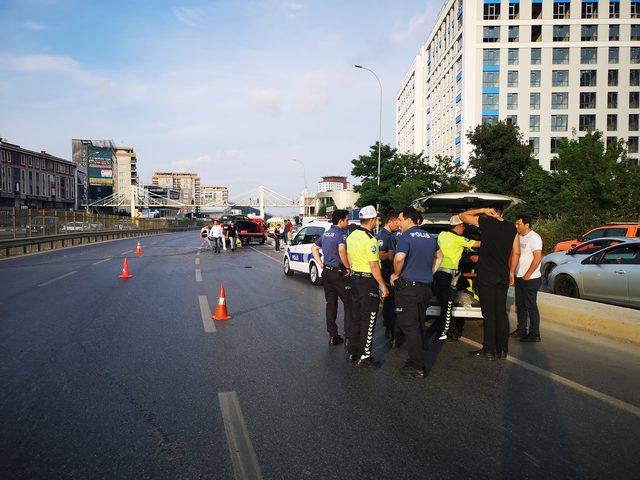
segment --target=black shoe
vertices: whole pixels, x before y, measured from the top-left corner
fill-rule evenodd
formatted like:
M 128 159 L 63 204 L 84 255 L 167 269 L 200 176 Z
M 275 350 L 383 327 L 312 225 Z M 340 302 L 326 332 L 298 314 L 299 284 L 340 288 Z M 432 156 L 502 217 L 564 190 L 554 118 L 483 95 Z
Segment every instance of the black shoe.
M 355 363 L 358 361 L 359 355 L 355 354 L 349 354 L 348 359 L 349 362 L 351 363 Z
M 520 329 L 517 329 L 510 333 L 510 337 L 523 337 L 527 335 L 526 333 L 527 332 Z
M 496 357 L 500 360 L 506 360 L 507 358 L 507 352 L 503 351 L 498 351 Z
M 480 358 L 483 358 L 492 361 L 496 359 L 495 354 L 488 352 L 483 349 L 482 349 L 474 351 L 470 352 L 469 351 L 469 355 Z
M 329 345 L 334 346 L 342 344 L 344 342 L 343 338 L 338 335 L 336 336 L 334 336 L 330 337 L 329 341 Z
M 380 367 L 381 363 L 376 361 L 371 357 L 365 357 L 357 361 L 356 366 L 356 367 L 361 368 L 365 368 Z
M 541 338 L 540 335 L 530 334 L 520 338 L 520 341 L 523 342 L 541 342 Z
M 412 378 L 423 379 L 426 377 L 426 372 L 424 368 L 421 368 L 410 365 L 405 364 L 400 370 L 401 374 Z

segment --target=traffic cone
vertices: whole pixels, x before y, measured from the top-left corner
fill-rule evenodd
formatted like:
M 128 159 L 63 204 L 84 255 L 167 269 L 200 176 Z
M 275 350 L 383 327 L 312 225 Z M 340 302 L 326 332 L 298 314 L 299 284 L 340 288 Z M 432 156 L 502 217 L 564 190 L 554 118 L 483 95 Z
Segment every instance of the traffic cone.
M 123 263 L 122 272 L 119 276 L 119 278 L 124 279 L 129 279 L 133 277 L 134 276 L 130 274 L 129 269 L 127 258 L 125 258 Z
M 141 246 L 141 242 L 138 242 L 137 245 L 136 249 L 134 253 L 138 254 L 136 255 L 141 255 L 143 252 Z
M 215 313 L 212 317 L 212 319 L 220 321 L 233 319 L 231 318 L 233 317 L 228 314 L 226 306 L 226 299 L 224 287 L 225 286 L 221 285 L 219 295 L 219 297 Z

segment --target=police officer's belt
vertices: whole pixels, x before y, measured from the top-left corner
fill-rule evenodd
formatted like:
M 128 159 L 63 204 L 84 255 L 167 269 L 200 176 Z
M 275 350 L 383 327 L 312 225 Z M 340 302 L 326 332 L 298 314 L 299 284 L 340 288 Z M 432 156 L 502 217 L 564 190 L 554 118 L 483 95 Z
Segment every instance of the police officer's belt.
M 373 277 L 372 273 L 366 272 L 360 272 L 352 271 L 351 275 L 353 276 L 369 278 Z
M 414 281 L 409 281 L 401 277 L 398 281 L 400 286 L 431 286 L 431 283 L 418 282 Z
M 451 274 L 452 275 L 456 275 L 457 271 L 456 269 L 443 268 L 439 268 L 438 271 L 442 271 L 442 272 Z
M 343 270 L 343 267 L 341 266 L 333 266 L 324 264 L 324 269 L 331 271 L 339 271 Z

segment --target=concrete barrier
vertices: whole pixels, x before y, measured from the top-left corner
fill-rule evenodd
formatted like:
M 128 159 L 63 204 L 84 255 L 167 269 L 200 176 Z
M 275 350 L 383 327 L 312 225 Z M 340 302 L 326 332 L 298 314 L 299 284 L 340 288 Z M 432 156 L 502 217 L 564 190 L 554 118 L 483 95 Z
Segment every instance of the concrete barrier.
M 627 343 L 640 345 L 640 310 L 610 305 L 602 303 L 566 297 L 540 292 L 538 296 L 538 305 L 542 322 L 549 322 L 584 331 L 596 335 Z M 515 320 L 516 316 L 515 301 L 513 289 L 510 289 L 508 304 L 510 318 Z

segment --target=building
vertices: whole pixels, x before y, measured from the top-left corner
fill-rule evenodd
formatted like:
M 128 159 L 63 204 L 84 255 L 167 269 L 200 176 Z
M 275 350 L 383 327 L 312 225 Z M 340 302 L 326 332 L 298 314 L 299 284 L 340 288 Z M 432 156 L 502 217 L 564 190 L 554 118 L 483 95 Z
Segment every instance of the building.
M 447 0 L 440 11 L 434 27 L 421 51 L 424 59 L 423 128 L 424 157 L 428 161 L 438 155 L 450 155 L 455 161 L 467 163 L 471 148 L 465 137 L 466 132 L 483 122 L 489 124 L 502 120 L 516 123 L 543 167 L 551 168 L 551 160 L 556 153 L 559 139 L 595 129 L 602 131 L 609 142 L 619 137 L 628 142 L 629 158 L 638 159 L 640 101 L 640 0 L 611 0 L 597 1 L 575 0 Z M 411 110 L 403 103 L 405 97 L 398 95 L 398 113 Z M 398 122 L 398 140 L 405 149 L 408 142 L 399 132 L 404 123 Z M 401 89 L 409 85 L 412 71 L 417 71 L 414 62 Z
M 211 203 L 227 203 L 229 198 L 228 188 L 223 186 L 202 186 L 201 189 L 201 204 L 204 205 Z
M 321 178 L 323 179 L 318 183 L 317 192 L 324 192 L 346 190 L 349 188 L 349 184 L 347 181 L 347 177 L 343 176 L 326 176 Z
M 76 166 L 74 162 L 51 155 L 45 151 L 37 152 L 25 149 L 0 139 L 0 206 L 4 207 L 73 210 L 76 205 Z
M 424 149 L 424 115 L 425 111 L 424 104 L 424 47 L 421 47 L 421 51 L 414 59 L 410 68 L 406 75 L 396 99 L 396 147 L 399 153 L 404 154 L 410 153 L 421 154 Z
M 194 173 L 172 172 L 155 172 L 152 177 L 152 185 L 180 191 L 180 202 L 187 205 L 200 205 L 201 191 L 199 174 Z
M 100 140 L 72 139 L 72 159 L 76 164 L 84 166 L 88 175 L 87 182 L 86 194 L 81 203 L 85 207 L 90 204 L 110 196 L 114 193 L 114 167 L 116 163 L 115 148 L 112 140 Z
M 116 159 L 114 171 L 114 193 L 126 192 L 130 191 L 132 186 L 138 186 L 139 182 L 137 170 L 137 157 L 133 147 L 115 147 L 115 157 Z M 130 207 L 124 207 L 123 209 L 130 212 Z

